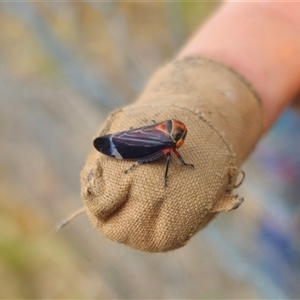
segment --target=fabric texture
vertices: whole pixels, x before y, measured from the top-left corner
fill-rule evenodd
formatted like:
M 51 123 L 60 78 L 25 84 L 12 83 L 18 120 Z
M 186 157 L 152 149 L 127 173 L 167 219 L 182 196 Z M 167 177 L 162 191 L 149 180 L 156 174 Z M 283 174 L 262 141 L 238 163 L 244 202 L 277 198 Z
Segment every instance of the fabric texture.
M 167 186 L 164 185 L 165 157 L 152 162 L 140 165 L 125 174 L 124 171 L 132 165 L 133 161 L 120 160 L 104 155 L 93 149 L 81 174 L 83 200 L 89 217 L 93 225 L 109 239 L 143 251 L 154 252 L 168 251 L 184 246 L 195 233 L 204 227 L 220 212 L 229 211 L 238 207 L 243 199 L 233 194 L 241 164 L 253 149 L 262 133 L 262 117 L 260 100 L 250 85 L 239 75 L 229 68 L 218 63 L 202 57 L 190 57 L 170 63 L 156 73 L 136 103 L 113 112 L 102 127 L 97 136 L 127 130 L 170 119 L 180 120 L 188 127 L 188 133 L 185 142 L 179 151 L 186 162 L 195 165 L 195 169 L 182 165 L 172 154 L 169 171 Z

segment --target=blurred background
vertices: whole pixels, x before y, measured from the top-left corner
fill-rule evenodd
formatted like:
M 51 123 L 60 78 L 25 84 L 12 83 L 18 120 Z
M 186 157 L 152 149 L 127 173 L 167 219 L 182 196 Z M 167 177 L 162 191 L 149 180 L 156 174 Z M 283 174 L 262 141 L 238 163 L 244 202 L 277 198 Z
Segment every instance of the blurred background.
M 146 254 L 109 241 L 93 229 L 86 215 L 82 215 L 58 233 L 53 229 L 63 219 L 81 206 L 79 174 L 92 147 L 92 139 L 110 111 L 133 101 L 153 71 L 174 56 L 186 40 L 219 4 L 215 2 L 142 2 L 116 2 L 56 2 L 0 3 L 0 258 L 0 298 L 204 298 L 208 299 L 275 298 L 300 298 L 300 245 L 299 240 L 300 218 L 300 117 L 292 108 L 286 111 L 273 129 L 256 148 L 255 152 L 245 165 L 246 179 L 238 193 L 246 199 L 242 206 L 236 211 L 220 215 L 210 226 L 195 236 L 184 248 L 165 254 Z

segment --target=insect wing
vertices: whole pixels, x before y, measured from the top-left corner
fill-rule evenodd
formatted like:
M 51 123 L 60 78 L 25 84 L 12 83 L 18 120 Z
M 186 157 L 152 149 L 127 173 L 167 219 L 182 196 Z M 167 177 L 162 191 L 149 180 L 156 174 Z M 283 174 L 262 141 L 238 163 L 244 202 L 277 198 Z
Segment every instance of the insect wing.
M 110 135 L 106 135 L 95 139 L 94 144 L 95 148 L 102 153 L 111 156 L 121 159 L 141 159 L 152 155 L 160 151 L 162 156 L 163 154 L 162 150 L 169 148 L 174 146 L 174 142 L 170 136 L 168 132 L 165 132 L 156 128 L 161 123 L 139 128 Z
M 113 135 L 109 134 L 111 135 L 107 135 L 101 136 L 96 138 L 93 143 L 95 148 L 100 152 L 106 155 L 111 156 L 111 136 Z
M 153 125 L 146 128 L 142 128 L 125 132 L 118 134 L 113 135 L 111 140 L 117 150 L 123 159 L 140 159 L 161 151 L 164 149 L 172 147 L 174 143 L 170 136 L 168 134 L 156 129 Z

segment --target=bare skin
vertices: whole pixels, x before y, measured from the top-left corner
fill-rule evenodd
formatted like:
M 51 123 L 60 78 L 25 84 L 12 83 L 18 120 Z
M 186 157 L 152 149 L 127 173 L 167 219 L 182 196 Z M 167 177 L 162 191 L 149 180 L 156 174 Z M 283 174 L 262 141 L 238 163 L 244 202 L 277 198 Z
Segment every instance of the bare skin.
M 180 53 L 178 58 L 194 55 L 202 55 L 223 63 L 231 67 L 244 76 L 252 85 L 261 97 L 263 104 L 264 131 L 268 130 L 280 115 L 284 108 L 293 102 L 300 94 L 300 3 L 275 2 L 263 3 L 251 3 L 224 3 L 196 34 Z

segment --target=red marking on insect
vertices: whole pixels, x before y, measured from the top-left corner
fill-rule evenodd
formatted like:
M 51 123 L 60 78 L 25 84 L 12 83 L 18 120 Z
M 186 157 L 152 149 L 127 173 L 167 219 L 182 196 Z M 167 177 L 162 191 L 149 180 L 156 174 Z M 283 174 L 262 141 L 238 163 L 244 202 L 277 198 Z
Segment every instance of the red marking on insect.
M 194 165 L 185 163 L 185 162 L 177 149 L 182 146 L 187 134 L 187 127 L 181 122 L 173 119 L 147 126 L 98 137 L 94 141 L 94 147 L 100 152 L 106 155 L 119 159 L 138 160 L 128 169 L 124 171 L 126 173 L 138 164 L 146 163 L 157 159 L 164 155 L 166 156 L 166 168 L 164 178 L 165 185 L 166 185 L 171 153 L 173 152 L 182 164 L 194 167 Z

